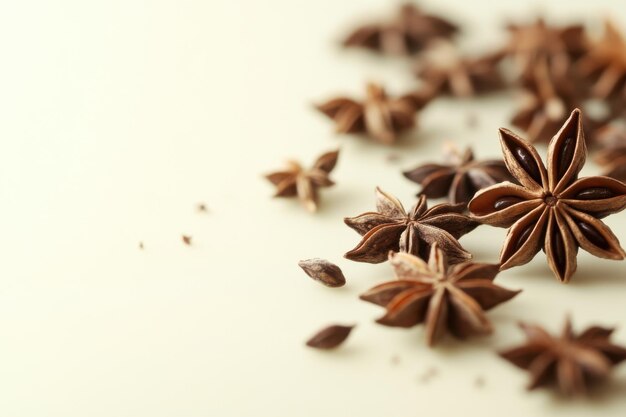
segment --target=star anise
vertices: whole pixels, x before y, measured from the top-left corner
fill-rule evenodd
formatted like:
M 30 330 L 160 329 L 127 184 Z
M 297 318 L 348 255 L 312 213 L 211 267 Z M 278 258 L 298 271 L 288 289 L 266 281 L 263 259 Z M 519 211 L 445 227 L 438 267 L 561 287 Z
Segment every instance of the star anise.
M 376 200 L 377 212 L 368 212 L 352 218 L 345 218 L 344 223 L 363 236 L 359 244 L 353 249 L 344 255 L 348 259 L 359 262 L 380 263 L 387 260 L 389 251 L 396 251 L 407 252 L 426 259 L 432 245 L 436 242 L 447 255 L 450 263 L 458 263 L 471 259 L 471 254 L 462 248 L 457 239 L 476 228 L 478 223 L 463 214 L 464 205 L 440 204 L 428 209 L 425 195 L 420 197 L 414 207 L 407 213 L 399 200 L 376 187 Z
M 402 5 L 396 17 L 391 22 L 378 24 L 367 24 L 356 29 L 344 40 L 343 45 L 349 47 L 361 47 L 387 54 L 398 55 L 408 55 L 413 54 L 421 50 L 432 40 L 438 38 L 449 38 L 458 31 L 457 26 L 442 18 L 437 16 L 425 14 L 413 4 L 409 3 Z
M 456 146 L 445 146 L 444 151 L 444 164 L 428 163 L 403 173 L 406 178 L 421 185 L 422 189 L 420 193 L 430 198 L 438 198 L 447 197 L 451 204 L 468 203 L 478 190 L 508 180 L 513 180 L 502 160 L 495 160 L 475 161 L 472 149 L 468 148 L 462 153 Z
M 341 133 L 365 133 L 376 140 L 385 144 L 392 144 L 398 138 L 399 134 L 415 126 L 415 117 L 417 110 L 425 103 L 418 103 L 419 99 L 416 94 L 410 94 L 395 98 L 389 97 L 380 85 L 370 83 L 367 87 L 367 92 L 365 100 L 361 102 L 344 97 L 336 98 L 318 106 L 318 110 L 334 120 L 336 124 L 336 132 Z
M 376 322 L 389 326 L 410 327 L 425 323 L 427 344 L 433 346 L 448 331 L 457 338 L 463 339 L 471 335 L 484 335 L 492 332 L 492 327 L 485 314 L 486 311 L 514 297 L 520 291 L 512 291 L 496 285 L 492 282 L 498 273 L 498 265 L 467 262 L 449 266 L 445 254 L 435 243 L 430 253 L 428 263 L 413 255 L 405 253 L 393 253 L 389 255 L 397 280 L 378 285 L 361 295 L 361 299 L 386 307 L 387 313 Z
M 415 74 L 436 94 L 449 94 L 459 97 L 466 97 L 481 93 L 492 91 L 501 88 L 504 84 L 497 67 L 496 59 L 492 57 L 469 58 L 460 55 L 456 46 L 448 41 L 439 40 L 432 43 L 432 46 L 425 50 L 416 63 Z
M 615 123 L 604 126 L 596 132 L 596 141 L 600 148 L 597 152 L 595 159 L 597 163 L 606 167 L 603 175 L 617 179 L 626 183 L 626 124 L 623 123 L 619 124 Z
M 548 26 L 544 20 L 540 18 L 533 23 L 521 25 L 511 23 L 507 28 L 510 34 L 508 43 L 500 52 L 500 56 L 507 56 L 511 58 L 518 76 L 522 80 L 532 75 L 533 69 L 539 61 L 546 60 L 551 73 L 558 78 L 566 74 L 573 61 L 582 55 L 585 51 L 585 37 L 583 25 L 573 25 L 561 27 Z
M 312 212 L 316 211 L 318 206 L 318 188 L 331 186 L 335 183 L 329 178 L 329 174 L 335 166 L 338 158 L 338 150 L 321 154 L 310 169 L 305 169 L 297 162 L 289 160 L 287 170 L 274 172 L 266 175 L 266 178 L 276 186 L 276 190 L 275 197 L 293 197 L 297 196 L 305 207 Z
M 588 385 L 606 379 L 609 375 L 612 367 L 626 359 L 626 348 L 611 343 L 610 338 L 614 329 L 593 326 L 588 328 L 578 335 L 573 332 L 570 320 L 567 318 L 561 337 L 554 337 L 539 326 L 521 323 L 520 326 L 528 340 L 526 344 L 500 353 L 501 356 L 520 368 L 528 370 L 532 376 L 528 389 L 532 390 L 539 387 L 549 385 L 556 385 L 560 392 L 567 395 L 583 394 L 587 392 Z
M 504 182 L 479 191 L 468 206 L 474 218 L 484 223 L 500 227 L 510 227 L 500 255 L 501 270 L 529 262 L 542 247 L 547 256 L 549 265 L 555 276 L 562 282 L 567 283 L 576 269 L 576 257 L 579 246 L 597 257 L 620 260 L 626 255 L 617 238 L 605 224 L 598 219 L 626 208 L 626 185 L 614 179 L 606 177 L 587 177 L 578 179 L 578 174 L 585 162 L 586 150 L 580 110 L 576 108 L 549 144 L 547 170 L 533 145 L 506 129 L 500 129 L 500 138 L 505 162 L 509 170 L 521 185 Z
M 603 38 L 599 41 L 594 43 L 589 47 L 587 52 L 580 60 L 577 64 L 577 68 L 582 75 L 596 79 L 592 87 L 592 91 L 595 96 L 602 98 L 606 98 L 615 93 L 619 88 L 623 88 L 626 82 L 626 41 L 622 35 L 612 22 L 607 20 L 605 23 L 605 32 Z

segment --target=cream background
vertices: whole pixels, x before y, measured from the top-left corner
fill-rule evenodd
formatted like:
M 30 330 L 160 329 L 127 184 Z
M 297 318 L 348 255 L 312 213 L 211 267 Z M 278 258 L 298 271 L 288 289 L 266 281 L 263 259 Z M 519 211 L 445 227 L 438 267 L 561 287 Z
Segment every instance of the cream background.
M 528 266 L 501 273 L 500 284 L 525 292 L 489 314 L 498 331 L 491 337 L 461 343 L 449 339 L 434 351 L 424 347 L 421 328 L 404 331 L 375 325 L 380 309 L 356 299 L 358 294 L 392 274 L 388 265 L 354 264 L 340 257 L 359 240 L 340 220 L 373 208 L 373 189 L 378 184 L 410 205 L 418 188 L 401 177 L 400 170 L 437 156 L 444 138 L 473 144 L 479 157 L 498 157 L 496 128 L 505 125 L 514 105 L 507 95 L 474 101 L 437 100 L 421 114 L 420 129 L 394 150 L 350 137 L 334 137 L 330 123 L 312 110 L 311 103 L 341 92 L 360 95 L 365 80 L 381 80 L 398 93 L 413 82 L 402 60 L 379 60 L 367 54 L 340 51 L 334 43 L 356 20 L 391 10 L 385 0 L 159 1 L 119 0 L 96 1 L 4 1 L 0 7 L 0 381 L 0 414 L 4 416 L 418 416 L 469 415 L 551 416 L 626 416 L 626 366 L 619 367 L 608 390 L 590 400 L 562 400 L 546 391 L 524 392 L 527 375 L 499 359 L 493 351 L 523 340 L 514 322 L 523 318 L 558 330 L 567 311 L 573 313 L 577 327 L 593 323 L 620 326 L 614 340 L 626 344 L 625 264 L 580 255 L 579 272 L 568 287 L 556 283 L 541 256 Z M 463 43 L 473 51 L 498 43 L 502 21 L 545 9 L 563 21 L 580 16 L 596 19 L 610 13 L 624 27 L 626 7 L 618 1 L 514 2 L 441 0 L 427 2 L 431 11 L 444 10 L 467 26 Z M 334 176 L 338 185 L 322 194 L 322 209 L 317 216 L 309 216 L 294 202 L 269 199 L 273 189 L 260 177 L 293 156 L 309 164 L 318 153 L 340 146 L 343 152 Z M 348 286 L 334 291 L 310 281 L 297 267 L 298 259 L 323 256 L 340 264 L 348 279 Z M 334 322 L 359 324 L 347 343 L 335 353 L 322 353 L 303 347 L 303 341 L 321 326 Z M 495 261 L 505 231 L 483 227 L 461 241 L 481 261 Z M 605 221 L 626 241 L 626 212 Z M 467 130 L 465 121 L 470 111 L 479 117 L 479 128 Z M 199 215 L 193 207 L 204 200 L 211 212 Z M 426 384 L 419 379 L 433 367 L 438 373 Z M 391 152 L 403 154 L 397 165 L 385 161 Z M 193 235 L 193 247 L 182 245 L 181 233 Z M 475 387 L 477 377 L 485 378 L 485 387 Z M 598 172 L 591 164 L 584 172 Z

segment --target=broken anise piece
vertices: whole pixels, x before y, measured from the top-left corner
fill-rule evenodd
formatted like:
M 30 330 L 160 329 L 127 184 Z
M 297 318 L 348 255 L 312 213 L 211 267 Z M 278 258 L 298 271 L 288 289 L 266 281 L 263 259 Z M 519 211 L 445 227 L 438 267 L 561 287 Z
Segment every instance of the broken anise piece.
M 626 348 L 611 343 L 610 338 L 614 329 L 593 326 L 588 328 L 578 335 L 572 330 L 571 321 L 567 318 L 561 337 L 554 337 L 539 326 L 521 323 L 520 326 L 528 340 L 524 345 L 501 352 L 501 356 L 515 365 L 530 372 L 531 380 L 527 389 L 531 390 L 546 385 L 555 385 L 564 395 L 579 395 L 587 393 L 588 385 L 606 379 L 609 375 L 612 367 L 626 360 Z
M 343 222 L 364 237 L 356 247 L 344 255 L 348 259 L 359 262 L 374 263 L 380 263 L 387 260 L 389 251 L 402 252 L 407 252 L 427 259 L 431 246 L 436 243 L 446 254 L 450 263 L 458 263 L 471 259 L 471 254 L 462 248 L 457 239 L 476 228 L 479 223 L 462 214 L 465 208 L 463 204 L 452 205 L 448 204 L 440 204 L 428 209 L 425 195 L 420 196 L 414 207 L 407 213 L 398 199 L 384 192 L 376 187 L 376 202 L 377 212 L 368 212 L 352 218 L 345 218 Z
M 409 3 L 402 5 L 395 19 L 387 23 L 373 24 L 366 24 L 353 31 L 342 43 L 347 47 L 361 47 L 387 54 L 396 55 L 409 55 L 417 52 L 424 48 L 431 40 L 438 38 L 448 38 L 459 30 L 455 25 L 437 16 L 425 14 L 413 4 Z
M 605 31 L 603 39 L 591 45 L 586 53 L 577 64 L 577 68 L 580 73 L 585 76 L 594 79 L 592 91 L 595 96 L 602 98 L 607 98 L 611 95 L 617 92 L 618 88 L 623 88 L 626 82 L 626 41 L 614 24 L 609 19 L 605 23 Z
M 276 190 L 275 197 L 292 197 L 297 196 L 305 207 L 312 212 L 317 211 L 318 201 L 318 188 L 331 186 L 335 183 L 329 178 L 329 174 L 335 166 L 338 158 L 338 151 L 326 152 L 318 158 L 310 169 L 304 169 L 298 162 L 292 161 L 288 161 L 288 166 L 287 170 L 274 172 L 266 175 L 266 178 L 276 186 Z
M 462 153 L 456 146 L 449 145 L 444 148 L 444 164 L 427 163 L 403 173 L 406 178 L 421 185 L 422 189 L 420 193 L 430 198 L 438 198 L 447 197 L 449 202 L 453 204 L 463 203 L 467 204 L 478 190 L 508 180 L 513 180 L 502 160 L 494 160 L 476 161 L 470 147 Z
M 428 263 L 413 255 L 405 253 L 390 253 L 389 258 L 397 279 L 376 286 L 359 297 L 364 300 L 385 307 L 388 312 L 376 322 L 389 326 L 410 327 L 425 323 L 427 344 L 432 346 L 448 331 L 457 338 L 463 339 L 471 335 L 484 335 L 492 332 L 492 327 L 484 312 L 517 295 L 520 291 L 512 291 L 496 285 L 492 282 L 499 272 L 498 265 L 467 262 L 449 266 L 445 254 L 435 242 L 430 253 Z
M 318 258 L 312 258 L 314 259 L 303 260 L 297 263 L 308 276 L 328 287 L 340 287 L 346 284 L 346 280 L 340 268 L 336 265 L 326 260 Z
M 598 257 L 616 260 L 624 259 L 626 255 L 617 238 L 605 224 L 598 219 L 626 208 L 626 184 L 608 177 L 587 177 L 578 179 L 578 175 L 584 164 L 587 155 L 580 110 L 576 109 L 549 143 L 547 170 L 536 150 L 531 144 L 507 129 L 500 129 L 500 140 L 506 164 L 509 170 L 521 185 L 504 182 L 479 191 L 469 204 L 469 210 L 477 221 L 499 227 L 510 227 L 500 255 L 501 270 L 528 263 L 542 247 L 547 256 L 549 265 L 555 276 L 562 282 L 567 283 L 576 269 L 576 255 L 579 247 Z
M 466 97 L 475 95 L 479 93 L 489 92 L 501 88 L 504 84 L 498 71 L 496 60 L 492 57 L 470 58 L 460 56 L 457 47 L 448 41 L 439 40 L 433 43 L 420 57 L 417 62 L 415 73 L 434 94 L 449 94 L 459 97 Z
M 595 161 L 606 168 L 603 175 L 617 179 L 626 183 L 626 126 L 624 123 L 618 124 L 617 123 L 604 126 L 597 130 L 595 139 L 600 148 L 596 154 Z
M 335 121 L 337 133 L 365 133 L 381 143 L 390 144 L 395 142 L 400 133 L 414 127 L 416 112 L 425 103 L 417 103 L 420 99 L 417 94 L 409 94 L 396 98 L 389 97 L 380 85 L 371 83 L 367 85 L 366 97 L 364 101 L 360 102 L 344 97 L 335 98 L 320 105 L 316 108 Z M 429 100 L 426 96 L 423 100 Z
M 314 348 L 326 350 L 336 348 L 345 341 L 355 326 L 331 325 L 319 331 L 306 342 L 307 346 Z

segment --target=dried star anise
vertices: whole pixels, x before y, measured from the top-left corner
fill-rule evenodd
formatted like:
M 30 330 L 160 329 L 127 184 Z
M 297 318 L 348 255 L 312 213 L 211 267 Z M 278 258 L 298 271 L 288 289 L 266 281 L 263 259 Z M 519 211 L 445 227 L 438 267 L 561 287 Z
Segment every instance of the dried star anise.
M 603 39 L 591 45 L 588 49 L 587 53 L 577 62 L 577 69 L 582 75 L 593 78 L 595 81 L 592 87 L 593 94 L 601 98 L 606 98 L 615 93 L 619 88 L 623 88 L 626 81 L 626 41 L 613 23 L 607 20 L 605 23 L 605 33 Z
M 355 248 L 344 255 L 347 259 L 360 262 L 379 263 L 387 261 L 389 251 L 402 252 L 407 252 L 427 259 L 431 246 L 436 242 L 445 253 L 451 263 L 459 263 L 471 259 L 471 254 L 462 248 L 457 239 L 476 228 L 478 223 L 463 214 L 464 205 L 440 204 L 428 209 L 425 195 L 421 197 L 408 214 L 399 200 L 376 187 L 376 200 L 377 212 L 368 212 L 352 218 L 345 218 L 343 222 L 363 236 L 361 241 Z
M 597 163 L 606 167 L 603 175 L 617 179 L 626 183 L 626 124 L 613 124 L 607 125 L 599 129 L 596 133 L 595 139 L 600 148 L 596 155 L 595 159 Z
M 400 9 L 395 19 L 388 23 L 374 24 L 368 24 L 355 29 L 342 43 L 347 47 L 361 47 L 387 54 L 398 55 L 409 55 L 417 52 L 424 48 L 431 40 L 438 38 L 448 38 L 458 31 L 457 26 L 440 17 L 422 13 L 414 4 L 404 4 Z
M 583 25 L 573 25 L 560 28 L 549 26 L 540 17 L 535 23 L 522 25 L 512 24 L 507 27 L 510 34 L 508 44 L 499 52 L 499 56 L 507 56 L 511 58 L 519 79 L 525 79 L 531 75 L 536 64 L 542 60 L 546 60 L 551 74 L 557 77 L 566 76 L 573 61 L 585 52 L 585 37 Z
M 329 178 L 329 174 L 335 166 L 338 158 L 338 151 L 326 152 L 318 158 L 310 169 L 303 169 L 301 165 L 294 161 L 288 161 L 288 168 L 283 171 L 279 171 L 268 174 L 266 178 L 276 186 L 276 190 L 275 197 L 292 197 L 297 196 L 305 207 L 312 212 L 317 211 L 318 201 L 318 188 L 331 186 L 335 183 Z
M 335 98 L 317 106 L 317 109 L 335 121 L 337 133 L 365 133 L 381 143 L 388 144 L 393 144 L 401 133 L 413 127 L 415 123 L 416 112 L 424 105 L 428 97 L 421 98 L 414 94 L 409 94 L 394 98 L 389 97 L 380 85 L 369 83 L 367 87 L 365 100 L 360 102 L 344 97 Z
M 492 57 L 468 58 L 460 55 L 457 48 L 450 42 L 441 40 L 435 42 L 421 55 L 416 64 L 415 73 L 422 80 L 433 95 L 440 94 L 449 94 L 459 97 L 466 97 L 481 93 L 492 91 L 501 88 L 504 84 L 497 67 L 497 61 Z
M 408 327 L 425 323 L 427 344 L 432 346 L 448 331 L 457 338 L 463 339 L 471 335 L 484 335 L 492 332 L 492 327 L 484 312 L 517 295 L 520 291 L 512 291 L 496 285 L 492 282 L 499 271 L 498 265 L 467 262 L 449 266 L 444 252 L 434 243 L 427 263 L 414 255 L 403 253 L 389 254 L 390 262 L 394 269 L 397 280 L 377 285 L 359 298 L 387 308 L 387 313 L 376 322 L 389 326 Z
M 588 328 L 577 336 L 573 331 L 569 317 L 559 338 L 553 336 L 538 326 L 521 323 L 520 326 L 526 335 L 528 340 L 526 344 L 500 353 L 501 356 L 515 365 L 530 372 L 532 380 L 527 388 L 531 390 L 546 385 L 556 385 L 560 392 L 567 395 L 579 395 L 587 392 L 588 385 L 606 379 L 609 375 L 612 367 L 626 359 L 626 348 L 611 343 L 610 339 L 613 329 L 594 326 Z
M 555 276 L 562 282 L 567 283 L 576 269 L 576 257 L 579 246 L 597 257 L 619 260 L 624 259 L 625 254 L 617 238 L 605 224 L 598 219 L 626 208 L 626 185 L 614 179 L 606 177 L 593 177 L 577 178 L 586 158 L 586 150 L 580 110 L 576 108 L 549 144 L 547 170 L 533 145 L 506 129 L 500 129 L 500 138 L 505 162 L 509 170 L 521 185 L 505 182 L 479 191 L 468 206 L 474 218 L 484 223 L 499 227 L 510 227 L 500 255 L 501 270 L 529 262 L 542 247 L 547 256 L 549 265 Z
M 447 197 L 449 202 L 453 204 L 463 203 L 467 204 L 478 190 L 508 180 L 513 180 L 502 160 L 494 160 L 476 161 L 470 147 L 463 153 L 455 146 L 445 146 L 444 151 L 444 164 L 427 163 L 403 173 L 406 178 L 421 185 L 422 189 L 420 193 L 430 198 L 436 198 Z

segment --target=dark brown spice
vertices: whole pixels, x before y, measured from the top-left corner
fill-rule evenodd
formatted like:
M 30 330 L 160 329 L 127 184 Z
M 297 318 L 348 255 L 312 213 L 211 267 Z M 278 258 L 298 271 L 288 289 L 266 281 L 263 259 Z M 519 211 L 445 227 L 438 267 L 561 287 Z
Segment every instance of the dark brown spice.
M 306 342 L 306 345 L 313 348 L 326 350 L 335 348 L 342 344 L 348 337 L 355 326 L 331 325 L 318 332 Z
M 340 287 L 346 284 L 346 280 L 340 268 L 336 265 L 326 260 L 318 258 L 312 258 L 314 259 L 302 260 L 298 264 L 308 276 L 328 287 Z
M 191 245 L 192 241 L 192 236 L 182 235 L 182 240 L 185 245 Z

